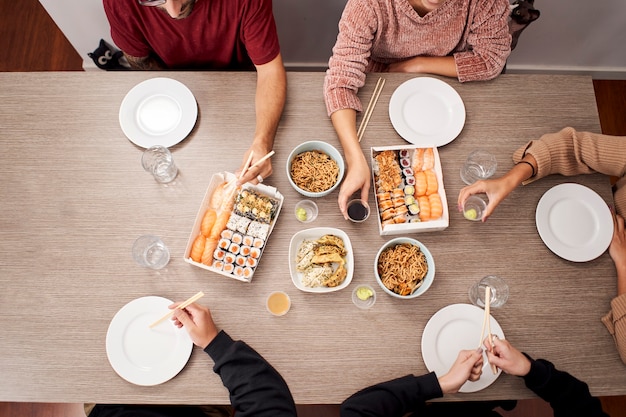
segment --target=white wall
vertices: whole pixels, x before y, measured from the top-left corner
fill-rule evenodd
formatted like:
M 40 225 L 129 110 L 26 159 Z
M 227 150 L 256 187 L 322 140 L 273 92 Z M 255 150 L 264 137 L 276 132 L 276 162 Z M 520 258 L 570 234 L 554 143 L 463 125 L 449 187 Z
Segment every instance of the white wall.
M 590 73 L 599 78 L 615 78 L 626 79 L 626 2 L 622 0 L 605 0 L 574 3 L 570 0 L 535 0 L 535 5 L 541 12 L 541 17 L 525 30 L 516 49 L 508 61 L 508 72 L 533 71 L 545 71 Z M 325 68 L 337 35 L 337 24 L 344 6 L 347 0 L 274 0 L 274 10 L 285 64 L 289 67 Z M 111 43 L 108 23 L 102 7 L 102 0 L 39 0 L 75 48 L 84 59 L 86 68 L 95 67 L 87 54 L 96 48 L 101 37 Z

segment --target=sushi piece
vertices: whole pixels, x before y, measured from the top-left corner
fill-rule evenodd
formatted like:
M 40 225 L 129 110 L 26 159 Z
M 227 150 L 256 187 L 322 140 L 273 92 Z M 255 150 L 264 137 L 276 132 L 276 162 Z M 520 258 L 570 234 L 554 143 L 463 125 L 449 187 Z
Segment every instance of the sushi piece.
M 218 247 L 219 249 L 228 250 L 229 247 L 231 243 L 231 241 L 224 238 L 221 238 L 218 243 Z
M 247 246 L 252 246 L 254 242 L 254 238 L 252 236 L 246 235 L 244 235 L 241 244 Z
M 243 240 L 243 236 L 242 235 L 238 233 L 234 233 L 231 240 L 233 243 L 238 244 L 238 245 L 242 243 Z
M 225 229 L 221 232 L 220 237 L 223 239 L 231 240 L 233 233 L 233 231 L 227 228 L 228 229 Z
M 248 231 L 247 231 L 249 235 L 254 237 L 266 240 L 269 233 L 269 229 L 270 225 L 266 224 L 256 221 L 252 221 L 249 226 Z
M 242 277 L 243 275 L 244 268 L 240 266 L 235 266 L 233 272 L 233 274 L 237 276 Z
M 254 271 L 253 269 L 249 267 L 245 267 L 243 270 L 243 277 L 249 280 L 252 278 Z
M 404 189 L 404 190 L 405 195 L 412 195 L 415 193 L 415 189 L 414 185 L 411 185 L 407 184 Z
M 403 149 L 399 151 L 399 156 L 402 158 L 410 158 L 410 151 L 407 149 Z
M 391 199 L 391 194 L 388 192 L 380 192 L 382 193 L 378 193 L 377 196 L 378 201 L 386 201 Z
M 405 181 L 407 185 L 408 186 L 414 186 L 416 182 L 416 180 L 414 176 L 410 176 L 412 177 L 407 177 L 406 176 Z
M 405 198 L 405 203 L 408 207 L 409 206 L 415 203 L 416 201 L 413 195 L 407 195 Z
M 242 256 L 243 255 L 238 255 L 235 260 L 235 264 L 238 266 L 242 266 L 242 267 L 246 265 L 246 257 Z
M 393 206 L 397 209 L 405 205 L 405 198 L 401 197 L 397 198 L 396 197 L 393 201 Z
M 265 244 L 265 240 L 260 238 L 254 238 L 252 247 L 260 249 L 263 248 L 264 244 Z
M 246 234 L 248 228 L 251 221 L 250 219 L 244 217 L 240 217 L 236 226 L 235 230 L 241 234 Z
M 253 257 L 248 257 L 246 260 L 246 266 L 249 267 L 253 268 L 257 266 L 258 262 L 258 259 Z
M 225 253 L 225 255 L 223 259 L 224 264 L 233 264 L 235 261 L 236 257 L 237 256 L 231 253 Z
M 218 270 L 223 270 L 224 264 L 222 261 L 217 260 L 213 262 L 212 267 Z
M 418 205 L 417 203 L 413 203 L 408 206 L 409 213 L 413 215 L 414 215 L 418 214 L 420 210 Z
M 229 218 L 227 224 L 227 229 L 233 230 L 237 230 L 237 226 L 240 221 L 243 218 L 235 213 L 232 213 Z
M 389 208 L 391 209 L 386 210 L 381 213 L 381 219 L 384 221 L 390 219 L 392 219 L 396 214 L 396 212 L 394 208 Z
M 236 243 L 231 243 L 228 249 L 229 252 L 235 255 L 239 254 L 240 250 L 240 245 Z
M 414 176 L 414 172 L 413 172 L 412 168 L 408 167 L 410 168 L 404 168 L 402 171 L 405 178 L 407 177 Z
M 384 200 L 379 203 L 379 207 L 381 211 L 384 211 L 395 206 L 392 200 Z
M 242 245 L 240 249 L 240 253 L 242 256 L 246 256 L 246 257 L 250 255 L 251 250 L 251 246 L 246 245 Z
M 396 224 L 400 224 L 408 222 L 407 221 L 407 219 L 406 215 L 402 214 L 403 215 L 399 215 L 393 218 L 394 223 Z
M 226 253 L 223 249 L 219 249 L 219 248 L 214 251 L 214 259 L 220 261 L 224 259 Z
M 235 267 L 232 263 L 225 263 L 222 270 L 227 273 L 231 273 L 234 271 Z
M 404 198 L 405 194 L 403 189 L 394 189 L 392 193 L 392 199 L 400 198 Z
M 401 205 L 403 206 L 400 206 L 395 209 L 396 211 L 396 216 L 402 215 L 406 215 L 408 213 L 408 209 L 405 205 Z
M 408 168 L 412 165 L 411 164 L 410 158 L 406 157 L 402 158 L 400 158 L 400 165 L 404 170 L 404 168 Z
M 254 247 L 251 248 L 250 258 L 255 259 L 259 259 L 261 255 L 261 249 Z

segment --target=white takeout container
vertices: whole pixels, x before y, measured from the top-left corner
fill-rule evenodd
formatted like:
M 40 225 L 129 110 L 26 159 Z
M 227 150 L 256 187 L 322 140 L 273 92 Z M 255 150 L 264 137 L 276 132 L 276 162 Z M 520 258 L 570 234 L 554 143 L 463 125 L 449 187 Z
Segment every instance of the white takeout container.
M 202 220 L 206 211 L 209 207 L 212 194 L 221 183 L 237 178 L 231 173 L 225 172 L 223 173 L 217 173 L 213 175 L 196 216 L 184 254 L 184 260 L 190 264 L 209 271 L 245 282 L 250 282 L 258 265 L 258 263 L 254 268 L 253 274 L 248 278 L 224 271 L 205 264 L 193 261 L 190 256 L 191 251 L 194 241 L 200 233 Z M 278 201 L 278 206 L 274 218 L 271 222 L 264 246 L 261 250 L 261 256 L 256 260 L 260 261 L 267 245 L 272 231 L 280 213 L 284 199 L 282 195 L 276 188 L 262 184 L 254 185 L 248 183 L 242 186 L 243 189 L 250 189 Z
M 443 181 L 443 177 L 440 158 L 437 147 L 433 146 L 401 145 L 399 146 L 377 147 L 371 147 L 371 155 L 372 177 L 375 199 L 376 211 L 379 228 L 379 232 L 381 236 L 393 235 L 410 233 L 440 231 L 446 229 L 449 224 L 449 211 Z M 418 148 L 432 148 L 434 152 L 434 170 L 436 174 L 438 182 L 438 193 L 440 196 L 443 208 L 443 213 L 440 219 L 411 223 L 404 223 L 387 225 L 383 228 L 379 204 L 377 194 L 377 190 L 374 169 L 376 162 L 374 158 L 378 153 L 387 150 L 399 151 L 404 149 L 412 151 Z

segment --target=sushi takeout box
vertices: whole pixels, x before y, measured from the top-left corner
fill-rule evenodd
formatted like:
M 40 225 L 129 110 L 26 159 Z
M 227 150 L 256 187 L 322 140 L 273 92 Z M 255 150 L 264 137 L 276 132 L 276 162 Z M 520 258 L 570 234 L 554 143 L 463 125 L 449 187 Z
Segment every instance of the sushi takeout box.
M 234 184 L 235 174 L 224 172 L 213 175 L 196 216 L 184 256 L 185 261 L 197 267 L 245 282 L 250 282 L 257 267 L 280 212 L 284 199 L 281 193 L 274 187 L 261 184 L 256 185 L 246 184 L 235 190 L 234 185 L 225 186 L 230 180 Z M 206 240 L 204 246 L 202 240 L 209 238 L 203 234 L 203 222 L 209 210 L 215 210 L 215 219 L 212 239 Z M 202 260 L 197 253 L 196 241 L 205 248 Z M 210 248 L 209 240 L 213 240 L 214 249 Z
M 402 145 L 400 146 L 378 147 L 371 147 L 372 176 L 374 187 L 380 236 L 424 232 L 441 231 L 449 226 L 449 214 L 439 154 L 435 146 Z M 432 204 L 434 216 L 430 217 L 428 213 Z M 424 202 L 420 208 L 420 201 Z M 441 207 L 435 207 L 440 203 Z

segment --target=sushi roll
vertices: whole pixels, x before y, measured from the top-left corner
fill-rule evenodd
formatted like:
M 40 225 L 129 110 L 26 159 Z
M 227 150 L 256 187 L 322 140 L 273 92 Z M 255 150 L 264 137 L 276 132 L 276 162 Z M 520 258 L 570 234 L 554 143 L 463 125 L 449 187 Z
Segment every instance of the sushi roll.
M 257 259 L 259 259 L 261 255 L 261 249 L 256 247 L 252 247 L 251 249 L 250 258 Z
M 240 248 L 240 255 L 245 256 L 249 256 L 251 251 L 251 246 L 246 245 L 242 245 Z
M 394 208 L 389 208 L 391 209 L 386 210 L 381 213 L 381 219 L 384 221 L 393 218 L 396 214 L 396 212 Z
M 234 270 L 235 266 L 231 263 L 224 263 L 223 268 L 222 270 L 227 273 L 232 273 Z
M 249 267 L 245 267 L 244 269 L 243 267 L 243 277 L 247 279 L 247 280 L 251 280 L 251 279 L 253 275 L 254 271 L 253 269 Z
M 217 260 L 213 262 L 212 267 L 220 271 L 223 270 L 224 264 L 224 262 Z
M 221 232 L 220 237 L 223 239 L 231 240 L 233 233 L 233 231 L 227 228 L 228 229 L 225 229 Z
M 414 186 L 416 182 L 416 181 L 414 176 L 410 176 L 405 178 L 405 183 L 406 181 L 407 186 Z
M 246 235 L 244 235 L 241 244 L 247 246 L 252 246 L 254 242 L 254 238 L 252 236 Z
M 392 199 L 400 198 L 404 198 L 405 194 L 403 189 L 394 189 L 392 193 Z
M 252 221 L 249 226 L 248 230 L 248 234 L 254 237 L 259 238 L 266 240 L 269 233 L 269 224 L 266 224 L 255 221 Z
M 401 197 L 399 198 L 395 198 L 393 201 L 393 206 L 397 209 L 405 205 L 405 198 Z
M 394 207 L 394 202 L 393 204 L 392 200 L 384 200 L 379 203 L 379 207 L 381 211 L 384 211 L 390 208 Z
M 411 167 L 411 161 L 409 157 L 402 157 L 404 158 L 400 158 L 400 165 L 403 169 Z
M 227 229 L 236 230 L 237 230 L 237 226 L 240 221 L 243 218 L 235 213 L 232 213 L 229 218 L 228 222 L 227 223 Z
M 410 151 L 407 149 L 401 149 L 403 150 L 399 150 L 399 154 L 400 158 L 410 158 Z
M 410 185 L 408 184 L 404 187 L 404 191 L 405 195 L 414 195 L 415 191 L 415 189 L 414 185 Z
M 236 227 L 235 230 L 241 234 L 246 234 L 248 228 L 251 222 L 251 220 L 245 217 L 240 216 Z
M 410 168 L 404 168 L 402 171 L 404 176 L 406 177 L 410 177 L 414 176 L 414 172 L 413 172 L 412 168 L 408 167 Z
M 222 249 L 219 248 L 214 251 L 214 259 L 219 261 L 223 260 L 226 253 L 223 249 Z
M 414 202 L 408 206 L 408 211 L 409 209 L 410 214 L 414 215 L 418 214 L 420 210 L 418 204 Z
M 240 245 L 236 243 L 231 243 L 228 249 L 229 252 L 235 255 L 239 254 L 240 250 Z
M 396 216 L 401 215 L 406 215 L 408 212 L 408 208 L 404 205 L 402 205 L 396 208 Z
M 228 250 L 229 247 L 231 243 L 231 241 L 224 238 L 221 238 L 218 243 L 218 247 L 219 249 Z
M 265 240 L 260 238 L 254 238 L 252 247 L 260 249 L 264 246 L 265 243 Z
M 405 198 L 405 203 L 408 207 L 409 206 L 415 203 L 416 201 L 413 195 L 407 195 Z
M 243 275 L 244 268 L 240 266 L 235 266 L 233 272 L 233 274 L 239 277 L 242 277 Z
M 242 256 L 243 255 L 238 255 L 235 260 L 235 264 L 238 266 L 242 266 L 242 267 L 246 265 L 246 257 Z
M 253 268 L 257 266 L 258 262 L 258 259 L 253 257 L 248 257 L 246 260 L 246 266 L 249 267 Z
M 223 259 L 224 264 L 233 264 L 235 261 L 236 257 L 237 256 L 231 253 L 225 253 L 225 255 Z
M 382 192 L 377 194 L 377 198 L 379 202 L 386 201 L 391 199 L 391 194 L 388 192 Z
M 238 233 L 234 233 L 232 236 L 231 241 L 236 244 L 240 245 L 241 244 L 243 240 L 243 236 L 242 235 Z

